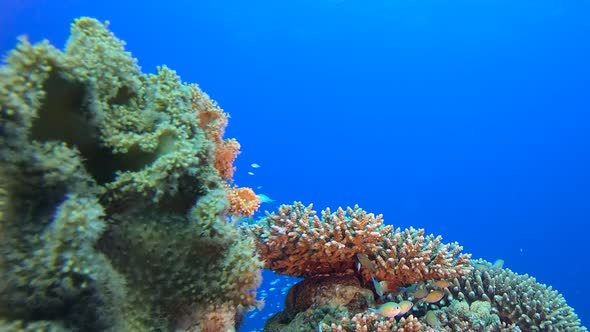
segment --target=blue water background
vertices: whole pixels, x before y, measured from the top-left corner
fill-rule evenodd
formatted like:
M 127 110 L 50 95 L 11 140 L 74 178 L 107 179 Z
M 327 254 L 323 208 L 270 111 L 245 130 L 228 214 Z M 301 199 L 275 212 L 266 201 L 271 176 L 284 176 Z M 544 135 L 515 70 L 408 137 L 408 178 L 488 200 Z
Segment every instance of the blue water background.
M 243 151 L 237 161 L 236 184 L 253 187 L 282 204 L 300 200 L 319 209 L 358 204 L 366 210 L 384 214 L 386 222 L 401 227 L 421 227 L 450 241 L 459 241 L 467 251 L 487 260 L 504 259 L 506 268 L 531 275 L 562 292 L 587 326 L 590 322 L 588 238 L 590 214 L 590 1 L 457 0 L 453 1 L 413 0 L 187 1 L 85 1 L 0 0 L 0 52 L 14 47 L 16 35 L 27 34 L 34 41 L 46 38 L 59 47 L 64 45 L 72 18 L 85 15 L 111 21 L 110 28 L 123 40 L 146 72 L 154 72 L 157 65 L 165 64 L 176 70 L 185 81 L 196 82 L 231 115 L 227 136 L 239 138 Z M 284 288 L 293 283 L 266 272 L 263 288 L 267 304 L 263 311 L 249 314 L 242 331 L 262 328 L 262 318 L 281 309 Z M 265 204 L 262 209 L 272 209 L 277 205 Z M 253 170 L 249 164 L 258 163 L 261 167 Z

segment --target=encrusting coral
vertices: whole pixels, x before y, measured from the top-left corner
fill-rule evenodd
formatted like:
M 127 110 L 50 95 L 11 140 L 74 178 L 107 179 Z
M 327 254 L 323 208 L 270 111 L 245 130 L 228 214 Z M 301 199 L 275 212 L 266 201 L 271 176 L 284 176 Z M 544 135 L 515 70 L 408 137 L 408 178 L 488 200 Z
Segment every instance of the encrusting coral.
M 190 331 L 227 330 L 236 326 L 236 317 L 256 303 L 254 292 L 259 283 L 262 264 L 255 253 L 255 242 L 226 218 L 231 213 L 251 215 L 258 205 L 250 205 L 245 213 L 228 202 L 234 160 L 240 150 L 236 140 L 222 138 L 228 117 L 198 86 L 183 83 L 173 70 L 161 66 L 155 74 L 143 74 L 132 56 L 124 50 L 124 43 L 107 30 L 106 25 L 90 18 L 79 18 L 71 25 L 71 35 L 63 53 L 45 41 L 32 45 L 23 37 L 0 69 L 0 279 L 0 330 L 32 330 L 39 327 L 49 330 L 110 331 L 184 330 Z

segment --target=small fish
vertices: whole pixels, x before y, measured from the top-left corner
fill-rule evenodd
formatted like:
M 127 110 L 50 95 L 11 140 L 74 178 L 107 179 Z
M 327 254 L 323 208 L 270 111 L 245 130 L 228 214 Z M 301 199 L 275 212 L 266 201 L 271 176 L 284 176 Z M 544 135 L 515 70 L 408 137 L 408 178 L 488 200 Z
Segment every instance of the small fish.
M 256 163 L 252 163 L 250 166 L 253 168 L 260 168 L 260 165 Z
M 421 299 L 427 296 L 428 295 L 428 291 L 427 290 L 423 288 L 420 288 L 413 291 L 408 294 L 410 295 L 417 299 Z
M 256 223 L 256 220 L 252 218 L 248 217 L 238 216 L 231 216 L 229 217 L 231 221 L 231 222 L 236 224 L 239 225 L 252 225 Z
M 427 324 L 431 327 L 438 330 L 442 328 L 440 321 L 434 312 L 435 311 L 430 310 L 428 311 L 427 311 L 425 319 Z
M 424 299 L 425 302 L 430 303 L 435 303 L 439 301 L 444 297 L 444 293 L 442 291 L 438 290 L 433 290 L 435 291 L 430 292 Z
M 376 293 L 379 297 L 382 297 L 384 293 L 383 289 L 380 283 L 373 277 L 371 277 L 372 283 Z
M 498 259 L 493 263 L 492 268 L 493 269 L 502 269 L 504 264 L 504 260 L 502 259 Z
M 388 282 L 384 280 L 379 282 L 381 286 L 384 291 L 385 292 L 389 292 Z
M 399 303 L 400 311 L 399 315 L 403 315 L 410 311 L 413 306 L 413 303 L 410 301 L 404 300 Z
M 357 252 L 356 257 L 358 261 L 362 266 L 366 268 L 373 273 L 377 272 L 377 270 L 374 265 L 372 261 L 370 260 L 366 254 L 358 253 Z
M 392 318 L 398 315 L 399 314 L 401 309 L 398 303 L 394 302 L 388 302 L 383 304 L 376 309 L 370 308 L 368 309 L 371 311 L 379 314 L 385 317 Z
M 255 173 L 250 171 L 248 172 L 247 173 L 247 174 L 253 176 L 254 174 Z
M 406 287 L 398 287 L 398 291 L 405 293 L 410 293 L 415 291 L 418 285 L 419 284 L 415 283 L 411 285 Z
M 446 288 L 450 286 L 452 284 L 449 281 L 445 280 L 436 280 L 435 283 L 436 287 L 441 288 Z
M 276 201 L 272 199 L 271 198 L 264 194 L 258 194 L 257 196 L 263 204 L 264 203 L 270 203 Z
M 485 264 L 478 263 L 474 263 L 473 265 L 476 270 L 479 271 L 484 271 L 488 269 L 488 266 Z
M 258 300 L 254 303 L 255 308 L 259 311 L 261 311 L 264 307 L 266 303 L 266 299 L 264 298 L 262 298 Z

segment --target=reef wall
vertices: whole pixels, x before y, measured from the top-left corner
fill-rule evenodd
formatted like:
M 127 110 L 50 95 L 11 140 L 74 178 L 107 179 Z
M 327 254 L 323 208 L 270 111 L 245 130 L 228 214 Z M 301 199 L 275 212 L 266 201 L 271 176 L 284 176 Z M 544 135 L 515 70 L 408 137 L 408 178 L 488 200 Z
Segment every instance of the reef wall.
M 124 43 L 107 30 L 107 25 L 90 18 L 79 18 L 72 24 L 70 37 L 64 51 L 57 50 L 46 41 L 33 45 L 22 37 L 0 67 L 0 316 L 0 330 L 119 331 L 177 330 L 196 331 L 226 331 L 235 328 L 241 312 L 254 305 L 262 265 L 255 251 L 255 242 L 226 218 L 230 214 L 252 215 L 260 203 L 249 189 L 232 187 L 233 161 L 239 152 L 237 140 L 222 138 L 228 117 L 197 85 L 183 83 L 175 72 L 163 66 L 154 74 L 143 74 L 131 54 L 124 50 Z

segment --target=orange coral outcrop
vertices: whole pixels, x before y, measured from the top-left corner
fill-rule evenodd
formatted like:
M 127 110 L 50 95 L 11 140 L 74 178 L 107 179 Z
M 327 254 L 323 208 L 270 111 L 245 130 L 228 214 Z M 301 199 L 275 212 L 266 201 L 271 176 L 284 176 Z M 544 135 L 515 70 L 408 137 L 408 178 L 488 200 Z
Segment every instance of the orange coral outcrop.
M 198 126 L 204 130 L 206 136 L 214 145 L 214 166 L 217 170 L 221 178 L 226 181 L 231 182 L 235 169 L 233 164 L 240 151 L 240 145 L 236 139 L 223 139 L 229 116 L 218 106 L 207 98 L 206 104 L 203 104 L 202 92 L 196 85 L 191 85 L 192 99 L 193 107 L 196 111 L 196 115 L 199 121 Z
M 245 187 L 240 188 L 234 187 L 232 188 L 228 188 L 228 192 L 227 196 L 229 203 L 229 208 L 228 213 L 233 215 L 251 217 L 258 209 L 260 207 L 261 201 L 251 188 Z
M 205 130 L 207 137 L 217 143 L 223 140 L 223 136 L 225 132 L 225 129 L 228 123 L 228 115 L 224 113 L 222 109 L 213 104 L 205 110 L 197 112 L 197 116 L 199 120 L 199 127 Z
M 233 164 L 236 158 L 240 151 L 240 145 L 237 140 L 233 139 L 227 139 L 222 141 L 216 145 L 214 165 L 223 180 L 228 181 L 232 180 L 235 169 Z

